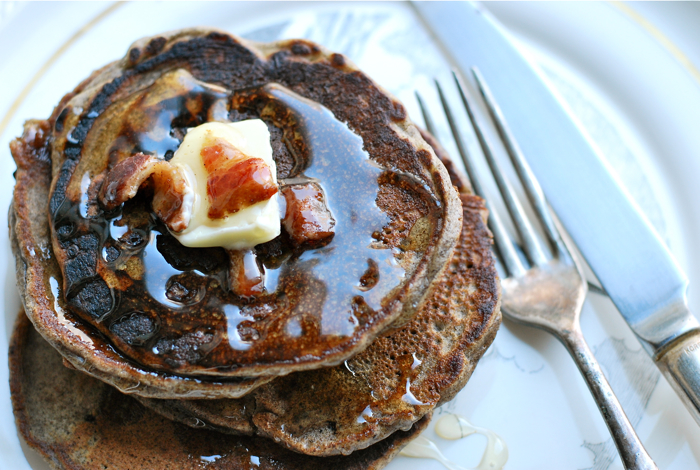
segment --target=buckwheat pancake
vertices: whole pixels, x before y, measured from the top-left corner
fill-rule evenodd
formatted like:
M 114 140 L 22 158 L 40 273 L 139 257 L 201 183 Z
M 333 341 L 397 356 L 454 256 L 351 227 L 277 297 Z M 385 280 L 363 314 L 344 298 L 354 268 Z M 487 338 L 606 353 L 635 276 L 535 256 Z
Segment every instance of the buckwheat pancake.
M 428 415 L 406 432 L 397 432 L 384 441 L 351 455 L 326 458 L 312 457 L 287 450 L 266 439 L 226 435 L 203 429 L 194 429 L 168 420 L 145 408 L 132 398 L 83 373 L 62 366 L 62 357 L 35 330 L 25 315 L 20 312 L 12 338 L 10 350 L 10 380 L 13 408 L 19 433 L 28 445 L 40 453 L 53 469 L 62 470 L 145 470 L 198 469 L 231 470 L 245 468 L 287 470 L 326 468 L 346 470 L 378 469 L 383 467 L 414 437 L 428 425 Z
M 264 377 L 206 381 L 164 373 L 155 373 L 125 359 L 107 339 L 96 333 L 92 327 L 69 310 L 61 293 L 61 272 L 52 250 L 49 235 L 49 224 L 46 216 L 48 209 L 48 198 L 51 176 L 46 144 L 49 130 L 47 121 L 31 121 L 25 124 L 24 137 L 15 143 L 13 152 L 18 168 L 16 175 L 17 181 L 9 214 L 10 238 L 15 257 L 19 291 L 28 312 L 32 312 L 32 320 L 36 327 L 73 367 L 82 370 L 111 384 L 126 393 L 139 393 L 149 396 L 168 398 L 177 397 L 205 398 L 210 397 L 240 397 L 256 386 L 273 378 Z
M 12 147 L 18 170 L 11 228 L 14 241 L 20 287 L 28 315 L 40 333 L 74 365 L 127 391 L 150 397 L 237 396 L 272 376 L 338 364 L 366 348 L 377 335 L 394 323 L 412 319 L 433 280 L 448 262 L 461 226 L 460 202 L 444 168 L 405 114 L 404 107 L 342 57 L 304 40 L 259 45 L 212 30 L 184 30 L 136 42 L 123 60 L 100 69 L 64 98 L 48 120 L 31 122 Z M 262 117 L 270 129 L 278 179 L 284 184 L 318 180 L 328 198 L 328 205 L 336 221 L 334 238 L 323 247 L 296 246 L 285 234 L 254 249 L 259 264 L 265 272 L 266 293 L 250 300 L 226 288 L 226 252 L 218 248 L 186 248 L 179 244 L 152 212 L 147 189 L 115 210 L 105 210 L 96 199 L 101 183 L 112 167 L 140 152 L 166 160 L 172 156 L 187 129 L 207 121 L 234 121 Z
M 140 399 L 145 405 L 168 417 L 190 425 L 232 433 L 265 436 L 297 452 L 319 456 L 347 454 L 372 445 L 399 430 L 406 429 L 438 406 L 453 398 L 465 385 L 479 359 L 493 340 L 501 320 L 499 286 L 491 249 L 491 237 L 486 225 L 486 210 L 481 198 L 465 193 L 461 196 L 464 214 L 462 231 L 449 266 L 436 281 L 425 305 L 409 323 L 375 340 L 367 349 L 336 367 L 295 373 L 275 379 L 237 400 L 168 400 Z M 465 192 L 469 185 L 456 179 Z

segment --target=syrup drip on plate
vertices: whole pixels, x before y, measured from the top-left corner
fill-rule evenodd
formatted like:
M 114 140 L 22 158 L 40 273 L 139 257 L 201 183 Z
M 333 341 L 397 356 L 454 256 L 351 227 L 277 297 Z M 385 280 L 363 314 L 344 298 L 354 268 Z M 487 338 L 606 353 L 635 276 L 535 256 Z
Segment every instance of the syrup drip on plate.
M 449 470 L 501 470 L 505 465 L 508 459 L 508 450 L 504 441 L 496 434 L 490 430 L 472 425 L 463 417 L 453 414 L 447 414 L 439 419 L 434 427 L 436 434 L 443 439 L 454 440 L 465 438 L 473 434 L 483 434 L 487 439 L 487 444 L 479 464 L 471 469 L 462 466 L 446 458 L 435 443 L 422 435 L 409 443 L 405 448 L 401 450 L 400 455 L 417 458 L 431 458 L 440 462 Z

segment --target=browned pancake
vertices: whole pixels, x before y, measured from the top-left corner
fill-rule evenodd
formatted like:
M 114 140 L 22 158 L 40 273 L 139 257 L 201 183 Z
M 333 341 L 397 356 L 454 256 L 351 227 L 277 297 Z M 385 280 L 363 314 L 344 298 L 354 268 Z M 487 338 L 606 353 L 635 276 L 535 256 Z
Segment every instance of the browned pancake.
M 275 379 L 237 400 L 164 400 L 140 399 L 143 403 L 164 415 L 192 426 L 204 426 L 226 432 L 268 437 L 296 451 L 318 456 L 344 454 L 372 445 L 399 429 L 408 429 L 411 424 L 454 396 L 465 385 L 477 362 L 494 338 L 501 319 L 499 305 L 499 286 L 491 249 L 491 238 L 485 222 L 486 212 L 482 199 L 463 193 L 464 222 L 453 258 L 439 280 L 435 284 L 426 304 L 411 322 L 373 342 L 366 350 L 336 367 L 296 373 Z M 465 190 L 468 185 L 456 180 Z
M 414 437 L 428 424 L 429 416 L 423 419 L 407 432 L 398 432 L 376 445 L 348 456 L 325 458 L 313 457 L 292 452 L 262 438 L 234 437 L 203 429 L 194 429 L 168 420 L 145 408 L 136 401 L 88 375 L 63 367 L 61 357 L 33 328 L 22 312 L 17 321 L 10 347 L 10 380 L 13 408 L 19 432 L 29 446 L 38 451 L 54 469 L 65 470 L 191 470 L 205 468 L 215 470 L 235 470 L 245 468 L 284 470 L 328 469 L 347 470 L 378 469 L 383 467 Z
M 344 58 L 306 41 L 288 41 L 267 45 L 254 44 L 214 31 L 187 30 L 137 42 L 124 59 L 97 72 L 62 100 L 49 120 L 32 123 L 12 148 L 18 167 L 12 227 L 18 261 L 18 275 L 28 315 L 42 335 L 75 365 L 122 388 L 147 396 L 182 396 L 193 390 L 206 396 L 238 396 L 241 390 L 224 383 L 211 387 L 204 381 L 185 386 L 171 375 L 242 377 L 273 375 L 337 364 L 365 348 L 379 333 L 394 322 L 411 319 L 433 280 L 448 260 L 460 227 L 459 201 L 443 166 L 406 116 L 403 107 Z M 105 212 L 95 200 L 101 179 L 112 166 L 139 151 L 170 158 L 186 128 L 215 119 L 237 120 L 261 116 L 269 125 L 280 180 L 319 179 L 328 196 L 330 209 L 336 219 L 335 236 L 327 246 L 316 249 L 295 248 L 284 235 L 255 249 L 269 276 L 268 293 L 251 300 L 236 295 L 225 288 L 226 255 L 220 248 L 194 249 L 182 247 L 151 213 L 147 194 L 141 194 L 115 211 Z M 50 169 L 51 187 L 43 214 L 49 213 L 49 227 L 37 218 L 48 189 L 46 172 Z M 177 282 L 177 295 L 172 297 L 169 288 Z M 66 312 L 56 311 L 53 297 Z M 79 322 L 82 334 L 71 332 Z M 182 289 L 198 295 L 181 296 Z
M 48 219 L 48 194 L 50 183 L 50 165 L 45 144 L 47 130 L 46 121 L 31 121 L 26 124 L 23 148 L 13 150 L 18 167 L 13 201 L 9 214 L 10 238 L 15 259 L 19 290 L 25 306 L 38 330 L 73 366 L 105 381 L 125 392 L 165 398 L 182 397 L 240 397 L 256 386 L 272 378 L 263 377 L 222 381 L 206 381 L 164 373 L 155 373 L 125 360 L 114 348 L 108 340 L 97 334 L 91 326 L 70 311 L 60 293 L 61 272 L 51 249 Z

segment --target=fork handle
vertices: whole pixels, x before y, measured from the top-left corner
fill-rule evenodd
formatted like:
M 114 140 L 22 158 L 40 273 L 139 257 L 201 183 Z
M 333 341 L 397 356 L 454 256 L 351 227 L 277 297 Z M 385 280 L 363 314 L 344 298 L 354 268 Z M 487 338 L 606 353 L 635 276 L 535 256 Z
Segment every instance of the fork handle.
M 647 452 L 629 421 L 592 352 L 585 341 L 580 330 L 565 334 L 560 337 L 574 359 L 586 382 L 596 402 L 610 432 L 618 451 L 625 469 L 644 470 L 658 470 L 657 466 Z

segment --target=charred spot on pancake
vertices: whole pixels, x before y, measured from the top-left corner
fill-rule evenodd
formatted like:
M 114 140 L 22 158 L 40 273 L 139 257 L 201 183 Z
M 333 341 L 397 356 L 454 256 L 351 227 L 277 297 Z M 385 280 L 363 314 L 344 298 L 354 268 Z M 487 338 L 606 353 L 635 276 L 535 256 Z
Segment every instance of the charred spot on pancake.
M 207 122 L 225 119 L 228 113 L 226 101 L 223 95 L 202 93 L 191 93 L 184 98 L 184 104 L 181 108 L 180 114 L 173 119 L 170 124 L 170 135 L 175 138 L 181 143 L 188 129 L 192 128 Z M 223 114 L 218 115 L 219 111 Z
M 134 312 L 122 316 L 111 324 L 110 329 L 115 335 L 128 344 L 133 345 L 138 345 L 143 343 L 153 336 L 157 329 L 157 323 L 148 315 L 142 312 Z
M 346 63 L 345 57 L 341 54 L 336 53 L 331 55 L 330 59 L 332 64 L 337 67 L 343 67 Z
M 166 261 L 177 270 L 184 271 L 196 270 L 208 274 L 216 272 L 225 268 L 228 258 L 223 248 L 193 248 L 182 245 L 178 240 L 163 229 L 160 234 L 156 236 L 156 243 L 158 251 L 162 254 Z
M 74 227 L 71 223 L 66 223 L 61 225 L 56 229 L 56 233 L 59 238 L 59 239 L 64 240 L 71 236 L 74 232 Z
M 169 300 L 182 303 L 191 299 L 194 298 L 196 291 L 188 289 L 182 283 L 177 280 L 170 278 L 166 287 L 166 295 Z
M 186 364 L 194 364 L 198 362 L 214 347 L 217 338 L 212 334 L 201 330 L 185 334 L 177 339 L 161 339 L 155 344 L 154 349 L 158 354 L 162 356 L 167 363 L 176 368 Z
M 69 114 L 70 110 L 67 106 L 60 113 L 56 119 L 54 126 L 54 129 L 58 132 L 62 132 L 63 130 L 64 123 L 68 114 Z
M 97 273 L 97 256 L 99 243 L 99 239 L 93 234 L 87 234 L 66 241 L 62 243 L 66 256 L 64 263 L 64 282 L 65 290 L 69 296 L 88 279 L 94 277 Z
M 158 53 L 162 50 L 166 43 L 166 38 L 162 37 L 155 37 L 148 43 L 145 49 L 145 54 L 150 56 Z
M 120 236 L 117 240 L 120 244 L 128 248 L 132 249 L 136 249 L 142 246 L 146 242 L 147 238 L 147 234 L 145 231 L 134 228 L 128 227 L 126 232 Z
M 145 190 L 140 191 L 135 197 L 127 201 L 116 210 L 112 212 L 105 212 L 105 218 L 109 219 L 115 227 L 120 227 L 124 230 L 138 230 L 144 238 L 154 224 L 153 216 L 151 215 L 149 202 L 152 197 L 150 188 L 145 188 Z
M 106 262 L 111 263 L 115 261 L 119 258 L 120 253 L 118 249 L 116 247 L 109 245 L 107 245 L 103 250 L 103 258 Z
M 300 41 L 293 43 L 290 49 L 293 54 L 302 56 L 311 54 L 312 52 L 311 46 L 310 48 L 308 44 Z
M 203 279 L 197 275 L 189 273 L 184 273 L 179 275 L 173 276 L 166 282 L 166 297 L 171 301 L 184 304 L 189 304 L 197 302 L 203 298 L 205 291 L 205 287 Z
M 128 57 L 128 61 L 130 66 L 132 66 L 136 64 L 141 55 L 141 51 L 138 47 L 134 47 L 129 50 L 129 51 L 127 55 Z
M 68 293 L 68 305 L 79 311 L 84 312 L 99 321 L 112 311 L 114 300 L 112 291 L 103 279 L 97 278 L 77 287 L 73 286 L 73 291 Z

